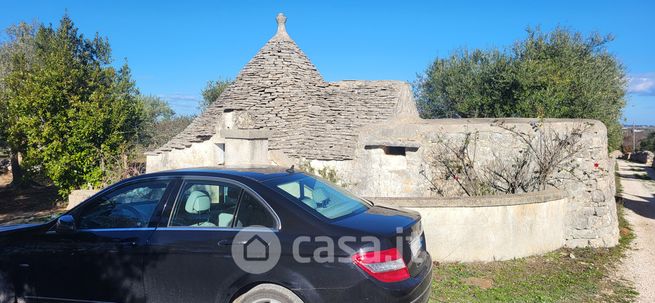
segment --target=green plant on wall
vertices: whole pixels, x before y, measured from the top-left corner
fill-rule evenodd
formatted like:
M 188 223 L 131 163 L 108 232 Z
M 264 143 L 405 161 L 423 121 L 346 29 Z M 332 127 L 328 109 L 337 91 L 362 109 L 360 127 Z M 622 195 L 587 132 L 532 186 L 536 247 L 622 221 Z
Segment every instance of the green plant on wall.
M 315 175 L 317 175 L 333 183 L 346 188 L 347 184 L 343 182 L 338 176 L 335 168 L 327 166 L 319 169 L 312 167 L 310 161 L 306 160 L 301 160 L 299 164 L 299 170 Z

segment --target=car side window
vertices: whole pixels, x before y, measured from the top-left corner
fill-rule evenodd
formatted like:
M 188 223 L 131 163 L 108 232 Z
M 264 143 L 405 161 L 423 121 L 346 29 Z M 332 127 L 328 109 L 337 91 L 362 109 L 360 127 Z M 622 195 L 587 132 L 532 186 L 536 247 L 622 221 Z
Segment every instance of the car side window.
M 178 227 L 182 226 L 187 227 L 232 227 L 235 214 L 238 202 L 242 189 L 235 185 L 219 182 L 211 182 L 207 181 L 199 182 L 195 181 L 185 183 L 178 199 L 169 225 L 174 227 Z
M 96 198 L 92 201 L 90 201 L 88 206 L 84 207 L 80 213 L 76 215 L 78 228 L 83 229 L 133 228 L 142 228 L 147 227 L 154 212 L 163 197 L 169 182 L 165 180 L 163 181 L 154 181 L 142 182 L 128 185 Z
M 247 192 L 243 193 L 238 210 L 237 219 L 235 226 L 241 228 L 241 227 L 262 226 L 270 228 L 276 228 L 276 221 L 266 207 L 251 194 Z

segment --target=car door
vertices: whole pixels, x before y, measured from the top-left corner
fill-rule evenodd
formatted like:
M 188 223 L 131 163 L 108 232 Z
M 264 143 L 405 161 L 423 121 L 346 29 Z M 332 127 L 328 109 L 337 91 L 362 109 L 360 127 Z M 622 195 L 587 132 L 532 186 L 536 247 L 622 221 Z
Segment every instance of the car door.
M 233 245 L 243 245 L 232 241 L 241 228 L 256 225 L 275 229 L 279 227 L 279 221 L 270 208 L 256 193 L 242 184 L 227 179 L 191 179 L 185 180 L 181 187 L 174 204 L 169 210 L 169 221 L 156 229 L 149 241 L 149 253 L 145 261 L 145 288 L 147 295 L 147 302 L 216 302 L 228 287 L 243 274 L 232 259 L 231 250 Z
M 165 200 L 171 191 L 172 179 L 161 178 L 129 182 L 95 197 L 70 213 L 76 221 L 76 230 L 64 233 L 52 230 L 45 233 L 38 238 L 35 244 L 38 255 L 33 261 L 32 270 L 35 280 L 36 296 L 26 298 L 41 301 L 106 302 L 141 302 L 145 300 L 143 285 L 143 261 L 147 240 L 154 230 Z

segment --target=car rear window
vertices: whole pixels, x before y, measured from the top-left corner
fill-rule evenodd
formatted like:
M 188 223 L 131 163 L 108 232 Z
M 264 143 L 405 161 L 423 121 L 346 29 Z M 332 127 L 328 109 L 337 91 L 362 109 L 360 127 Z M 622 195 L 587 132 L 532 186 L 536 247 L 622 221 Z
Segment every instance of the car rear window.
M 266 185 L 278 192 L 290 198 L 299 204 L 304 206 L 320 216 L 329 219 L 336 219 L 353 214 L 362 212 L 366 210 L 371 206 L 368 203 L 325 180 L 302 174 L 296 174 L 267 181 Z

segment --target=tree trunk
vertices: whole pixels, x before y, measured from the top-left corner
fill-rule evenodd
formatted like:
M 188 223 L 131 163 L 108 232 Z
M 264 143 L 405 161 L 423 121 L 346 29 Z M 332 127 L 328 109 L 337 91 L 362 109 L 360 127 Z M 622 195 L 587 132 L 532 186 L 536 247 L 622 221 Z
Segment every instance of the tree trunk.
M 24 177 L 23 171 L 20 165 L 19 156 L 20 155 L 16 152 L 10 151 L 10 161 L 12 176 L 12 181 L 10 185 L 13 187 L 17 187 L 23 184 L 23 175 Z

